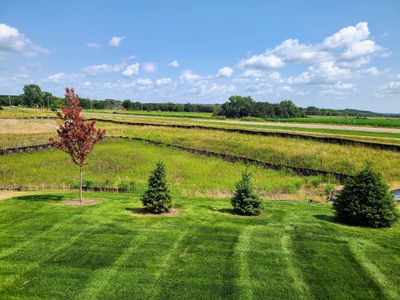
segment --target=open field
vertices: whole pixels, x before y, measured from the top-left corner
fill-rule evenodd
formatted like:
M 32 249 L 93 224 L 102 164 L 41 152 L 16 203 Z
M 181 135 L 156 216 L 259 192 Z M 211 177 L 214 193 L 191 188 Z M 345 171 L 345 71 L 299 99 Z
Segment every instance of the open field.
M 214 127 L 233 128 L 259 130 L 273 132 L 280 132 L 299 133 L 307 135 L 335 137 L 339 137 L 361 141 L 375 142 L 393 144 L 400 144 L 400 129 L 380 128 L 357 126 L 334 126 L 327 124 L 323 125 L 311 124 L 295 124 L 280 122 L 243 121 L 241 120 L 215 119 L 207 113 L 196 113 L 174 112 L 170 114 L 162 112 L 145 112 L 125 111 L 116 111 L 117 113 L 113 114 L 114 111 L 102 110 L 85 110 L 84 113 L 87 118 L 95 118 L 148 123 L 178 124 L 193 125 L 198 125 Z M 0 118 L 16 118 L 40 116 L 55 117 L 55 113 L 45 110 L 21 108 L 10 109 L 6 107 L 3 111 L 0 111 Z
M 181 150 L 174 150 L 166 147 L 150 145 L 144 142 L 117 140 L 108 140 L 100 143 L 93 152 L 84 171 L 84 179 L 90 181 L 93 186 L 118 188 L 122 186 L 131 185 L 132 191 L 143 192 L 150 172 L 158 160 L 164 160 L 167 166 L 169 180 L 174 194 L 195 196 L 200 195 L 226 196 L 231 194 L 235 183 L 246 166 L 242 163 L 230 163 L 217 158 L 212 158 L 191 154 Z M 13 154 L 0 156 L 0 188 L 22 187 L 26 189 L 67 188 L 78 183 L 78 170 L 65 153 L 55 150 L 44 150 L 35 153 Z M 256 187 L 265 196 L 276 193 L 297 193 L 307 182 L 317 185 L 323 181 L 320 177 L 301 177 L 280 171 L 265 170 L 259 167 L 252 167 Z M 302 198 L 307 199 L 310 195 L 303 193 Z
M 305 141 L 296 139 L 276 137 L 255 136 L 236 133 L 230 133 L 217 131 L 197 130 L 190 130 L 174 128 L 163 128 L 147 126 L 130 126 L 98 122 L 98 126 L 106 129 L 108 135 L 118 135 L 139 137 L 206 150 L 249 157 L 276 164 L 330 171 L 347 174 L 352 174 L 364 166 L 366 161 L 371 162 L 379 171 L 383 172 L 385 179 L 391 181 L 398 181 L 400 169 L 400 153 L 353 146 L 328 144 L 312 141 Z
M 141 205 L 136 194 L 108 194 L 86 193 L 87 199 L 97 199 L 98 205 L 82 207 L 64 206 L 62 200 L 76 196 L 71 193 L 56 193 L 50 194 L 34 194 L 0 202 L 0 224 L 2 232 L 0 239 L 0 298 L 103 299 L 126 299 L 130 298 L 153 299 L 167 298 L 194 299 L 250 298 L 267 299 L 398 299 L 400 295 L 400 258 L 398 254 L 400 227 L 398 223 L 394 228 L 380 230 L 346 226 L 334 222 L 331 206 L 315 204 L 265 201 L 265 213 L 258 217 L 239 217 L 230 214 L 229 201 L 203 198 L 175 198 L 175 205 L 180 211 L 179 216 L 169 217 L 146 216 L 137 213 Z

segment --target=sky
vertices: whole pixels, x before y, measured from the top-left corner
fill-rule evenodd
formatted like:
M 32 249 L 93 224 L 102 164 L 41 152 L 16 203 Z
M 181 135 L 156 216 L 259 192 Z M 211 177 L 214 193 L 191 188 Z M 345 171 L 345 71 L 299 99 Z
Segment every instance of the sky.
M 252 96 L 256 101 L 278 102 L 289 98 L 298 106 L 314 106 L 330 108 L 350 108 L 400 113 L 400 1 L 347 0 L 323 1 L 224 1 L 157 1 L 153 0 L 141 1 L 44 1 L 0 0 L 0 94 L 21 94 L 24 85 L 34 83 L 58 96 L 62 96 L 66 86 L 73 87 L 81 97 L 124 99 L 146 102 L 205 103 L 223 103 L 232 95 Z

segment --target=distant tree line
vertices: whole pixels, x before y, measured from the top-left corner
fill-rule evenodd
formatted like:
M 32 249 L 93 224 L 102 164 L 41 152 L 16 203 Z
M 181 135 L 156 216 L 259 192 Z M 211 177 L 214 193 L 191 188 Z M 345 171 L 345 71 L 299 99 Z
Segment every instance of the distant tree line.
M 184 104 L 172 103 L 143 103 L 138 101 L 109 99 L 100 100 L 85 98 L 80 98 L 81 107 L 85 109 L 98 109 L 144 111 L 190 112 L 200 112 L 211 113 L 229 118 L 241 118 L 245 117 L 266 118 L 292 118 L 310 116 L 341 116 L 364 117 L 399 117 L 399 114 L 384 114 L 352 109 L 347 109 L 341 110 L 320 108 L 313 106 L 308 106 L 307 108 L 297 107 L 291 100 L 284 100 L 279 103 L 259 102 L 254 101 L 251 96 L 232 96 L 223 104 L 194 104 L 188 103 Z M 48 107 L 53 109 L 60 108 L 66 99 L 57 97 L 46 91 L 42 91 L 38 85 L 32 84 L 25 85 L 23 89 L 24 93 L 20 95 L 0 95 L 0 106 Z

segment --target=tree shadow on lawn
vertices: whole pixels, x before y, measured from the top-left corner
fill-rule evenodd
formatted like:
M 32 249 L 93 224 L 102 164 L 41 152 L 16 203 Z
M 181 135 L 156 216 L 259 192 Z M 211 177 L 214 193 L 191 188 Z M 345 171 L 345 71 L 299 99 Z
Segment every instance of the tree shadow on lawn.
M 314 218 L 324 221 L 336 224 L 345 225 L 349 225 L 340 221 L 336 216 L 332 215 L 314 215 Z
M 158 213 L 153 213 L 149 211 L 144 208 L 134 208 L 129 207 L 125 208 L 126 211 L 136 215 L 149 216 L 155 216 L 153 217 L 161 216 L 159 217 L 166 216 L 176 216 L 180 214 L 180 211 L 174 208 L 170 209 L 170 212 L 166 213 L 162 213 L 156 214 Z
M 52 201 L 60 201 L 64 200 L 64 196 L 60 195 L 48 194 L 42 194 L 38 195 L 30 195 L 20 196 L 13 198 L 14 200 L 29 201 Z

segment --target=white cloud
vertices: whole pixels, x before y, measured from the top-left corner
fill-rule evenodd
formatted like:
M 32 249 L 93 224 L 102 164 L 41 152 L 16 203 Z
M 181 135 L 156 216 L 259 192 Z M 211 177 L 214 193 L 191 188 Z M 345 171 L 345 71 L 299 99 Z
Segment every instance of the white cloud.
M 126 37 L 120 36 L 122 37 L 114 36 L 113 36 L 109 42 L 109 46 L 112 47 L 118 47 L 125 38 Z
M 190 82 L 193 81 L 199 80 L 201 77 L 199 75 L 195 74 L 188 70 L 181 72 L 181 79 L 183 79 Z
M 393 80 L 387 83 L 384 87 L 387 93 L 394 94 L 400 94 L 400 74 L 397 75 L 397 76 L 393 78 Z
M 155 72 L 157 69 L 157 68 L 156 64 L 152 63 L 145 63 L 143 67 L 144 71 L 151 73 Z
M 170 78 L 161 78 L 156 80 L 156 85 L 158 86 L 162 86 L 170 84 L 172 81 L 172 79 Z
M 34 43 L 28 38 L 23 34 L 19 32 L 17 28 L 15 28 L 3 23 L 0 23 L 0 52 L 14 52 L 21 53 L 24 55 L 29 57 L 34 56 L 40 53 L 49 53 L 49 50 L 38 45 Z
M 220 69 L 219 70 L 217 74 L 218 77 L 231 77 L 234 71 L 232 68 L 228 67 L 224 67 Z
M 135 63 L 128 66 L 122 73 L 123 76 L 127 77 L 131 77 L 136 75 L 139 74 L 139 63 Z
M 370 33 L 368 27 L 368 22 L 360 22 L 355 26 L 350 26 L 343 28 L 337 32 L 330 36 L 325 39 L 322 44 L 323 47 L 331 49 L 346 46 L 350 46 L 354 43 L 358 41 L 365 40 L 369 37 Z
M 283 60 L 279 57 L 273 54 L 266 53 L 264 54 L 251 56 L 251 57 L 241 61 L 239 64 L 239 67 L 262 68 L 278 68 L 284 66 L 284 64 Z
M 49 76 L 47 79 L 48 82 L 56 83 L 60 83 L 61 81 L 65 81 L 66 79 L 66 74 L 61 72 L 59 73 L 57 73 Z
M 295 64 L 309 64 L 307 70 L 297 76 L 293 76 L 287 79 L 289 84 L 333 84 L 339 80 L 350 78 L 353 74 L 353 70 L 360 68 L 369 63 L 374 55 L 380 54 L 381 57 L 388 55 L 388 51 L 371 39 L 367 22 L 361 22 L 353 26 L 348 26 L 325 38 L 321 43 L 313 44 L 300 43 L 298 39 L 288 39 L 272 49 L 267 49 L 264 53 L 251 56 L 239 62 L 239 67 L 244 68 L 250 68 L 249 72 L 245 71 L 240 77 L 252 77 L 257 78 L 261 77 L 261 73 L 257 73 L 254 69 L 260 69 L 277 68 Z M 370 68 L 369 73 L 375 76 L 376 70 Z
M 115 65 L 105 64 L 93 65 L 86 67 L 82 69 L 82 72 L 87 73 L 91 75 L 94 75 L 107 73 L 118 72 L 122 70 L 122 68 L 126 65 L 123 63 L 119 63 L 121 64 L 113 64 Z
M 174 60 L 167 65 L 170 67 L 176 68 L 179 67 L 179 64 L 177 60 Z
M 251 69 L 247 70 L 245 70 L 245 71 L 241 73 L 239 77 L 242 78 L 260 78 L 266 75 L 265 74 L 265 73 L 259 70 Z
M 152 84 L 152 80 L 147 78 L 140 78 L 136 80 L 136 83 L 139 85 L 144 86 L 148 86 Z
M 101 45 L 97 43 L 90 42 L 85 45 L 89 48 L 100 48 L 101 46 Z
M 377 76 L 381 74 L 381 73 L 378 69 L 377 67 L 372 67 L 362 70 L 359 71 L 359 74 L 365 76 Z

